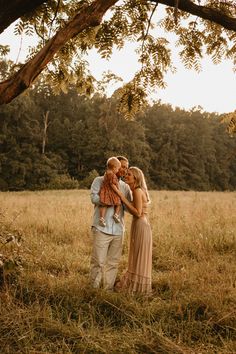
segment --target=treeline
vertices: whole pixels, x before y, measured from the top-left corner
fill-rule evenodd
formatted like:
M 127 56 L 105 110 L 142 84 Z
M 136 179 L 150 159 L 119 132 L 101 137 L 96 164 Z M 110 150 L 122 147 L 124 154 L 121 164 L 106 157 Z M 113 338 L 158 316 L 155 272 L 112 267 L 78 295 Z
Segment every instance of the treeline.
M 210 114 L 197 109 L 187 111 L 180 109 L 174 109 L 169 105 L 164 105 L 159 102 L 149 107 L 133 121 L 127 121 L 117 111 L 117 104 L 115 95 L 109 99 L 98 94 L 90 98 L 83 96 L 78 96 L 75 89 L 71 89 L 67 94 L 63 93 L 57 96 L 52 95 L 49 87 L 41 85 L 14 100 L 11 104 L 0 107 L 0 190 L 27 190 L 69 188 L 88 188 L 96 175 L 104 173 L 106 159 L 110 156 L 120 154 L 128 157 L 131 165 L 136 165 L 143 169 L 148 178 L 149 187 L 159 189 L 190 190 L 236 190 L 236 139 L 229 136 L 226 132 L 225 125 L 220 123 L 221 117 L 216 114 Z

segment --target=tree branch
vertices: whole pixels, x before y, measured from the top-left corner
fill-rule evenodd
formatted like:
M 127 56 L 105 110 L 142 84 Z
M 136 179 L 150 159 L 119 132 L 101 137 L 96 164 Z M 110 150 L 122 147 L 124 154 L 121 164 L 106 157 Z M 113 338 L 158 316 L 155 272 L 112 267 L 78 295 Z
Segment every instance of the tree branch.
M 8 103 L 31 85 L 36 78 L 53 58 L 56 53 L 71 39 L 84 30 L 100 24 L 103 16 L 110 7 L 115 4 L 119 0 L 94 0 L 90 5 L 86 4 L 80 9 L 79 13 L 62 28 L 57 32 L 55 36 L 50 39 L 43 48 L 16 73 L 6 81 L 0 83 L 0 104 Z M 156 4 L 159 3 L 176 9 L 176 3 L 180 10 L 217 24 L 228 30 L 236 32 L 236 18 L 230 16 L 219 10 L 204 6 L 198 5 L 189 0 L 156 0 L 148 0 Z M 0 0 L 0 33 L 18 18 L 37 8 L 40 4 L 41 5 L 49 0 Z
M 0 33 L 1 33 L 10 25 L 19 18 L 24 15 L 36 9 L 36 8 L 44 3 L 48 2 L 48 0 L 0 0 Z
M 110 7 L 115 4 L 118 0 L 96 0 L 90 5 L 85 5 L 76 16 L 57 32 L 57 34 L 49 40 L 46 44 L 32 59 L 22 66 L 20 70 L 7 80 L 0 84 L 0 104 L 8 103 L 29 87 L 36 78 L 42 71 L 55 55 L 65 44 L 68 41 L 87 28 L 96 26 L 100 24 L 103 16 Z
M 231 17 L 223 13 L 222 11 L 204 6 L 194 4 L 191 0 L 178 0 L 178 10 L 184 11 L 201 18 L 215 23 L 218 24 L 228 30 L 232 30 L 232 31 L 236 32 L 236 18 Z M 158 3 L 175 8 L 176 4 L 176 0 L 151 0 L 151 2 Z

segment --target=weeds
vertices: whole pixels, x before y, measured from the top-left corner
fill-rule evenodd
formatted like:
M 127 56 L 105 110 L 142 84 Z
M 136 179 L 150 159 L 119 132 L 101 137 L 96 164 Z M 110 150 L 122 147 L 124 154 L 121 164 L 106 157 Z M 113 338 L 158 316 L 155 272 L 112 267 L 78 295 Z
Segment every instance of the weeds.
M 153 230 L 153 294 L 148 297 L 132 296 L 91 289 L 88 280 L 90 253 L 90 224 L 93 210 L 89 200 L 88 191 L 60 191 L 12 193 L 0 193 L 0 199 L 2 208 L 0 234 L 2 287 L 0 291 L 0 342 L 1 354 L 86 353 L 133 354 L 137 353 L 192 354 L 232 354 L 236 352 L 236 254 L 235 239 L 236 219 L 228 211 L 236 208 L 236 193 L 153 192 L 150 218 Z M 127 232 L 119 271 L 121 275 L 127 264 L 128 236 Z M 132 220 L 127 214 L 126 218 L 127 230 Z

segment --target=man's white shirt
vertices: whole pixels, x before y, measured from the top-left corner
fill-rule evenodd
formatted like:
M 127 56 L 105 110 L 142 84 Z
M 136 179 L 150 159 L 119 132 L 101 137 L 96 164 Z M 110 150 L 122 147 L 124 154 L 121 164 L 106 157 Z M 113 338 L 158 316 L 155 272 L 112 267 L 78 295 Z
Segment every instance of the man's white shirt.
M 124 222 L 124 208 L 125 207 L 121 206 L 120 214 L 120 218 L 121 222 L 120 223 L 116 223 L 113 218 L 114 211 L 114 207 L 107 207 L 105 217 L 106 225 L 107 226 L 103 227 L 99 225 L 99 220 L 100 216 L 99 211 L 100 200 L 99 193 L 103 180 L 104 176 L 100 176 L 95 178 L 91 186 L 90 193 L 91 191 L 91 200 L 94 205 L 94 213 L 93 217 L 92 226 L 99 230 L 101 232 L 112 235 L 123 235 L 125 229 Z M 130 188 L 126 183 L 119 179 L 119 185 L 120 191 L 124 194 L 126 198 L 130 201 L 132 200 L 132 194 Z

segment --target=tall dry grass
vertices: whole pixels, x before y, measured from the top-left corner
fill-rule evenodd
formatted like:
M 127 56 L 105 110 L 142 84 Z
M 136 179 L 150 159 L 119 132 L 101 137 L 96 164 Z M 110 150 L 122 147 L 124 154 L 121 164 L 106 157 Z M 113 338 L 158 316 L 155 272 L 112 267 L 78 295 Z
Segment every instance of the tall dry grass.
M 93 209 L 89 199 L 89 191 L 45 191 L 38 192 L 0 193 L 0 207 L 1 223 L 11 230 L 18 230 L 23 234 L 23 240 L 17 251 L 23 259 L 23 269 L 18 276 L 4 283 L 0 291 L 0 343 L 1 353 L 167 353 L 207 353 L 232 354 L 236 352 L 236 193 L 212 193 L 155 191 L 151 192 L 152 202 L 150 209 L 150 220 L 153 232 L 153 295 L 149 297 L 131 296 L 91 289 L 88 280 L 91 241 L 90 236 L 90 226 Z M 127 264 L 128 242 L 128 231 L 132 217 L 126 214 L 126 224 L 127 228 L 119 273 L 124 271 Z

